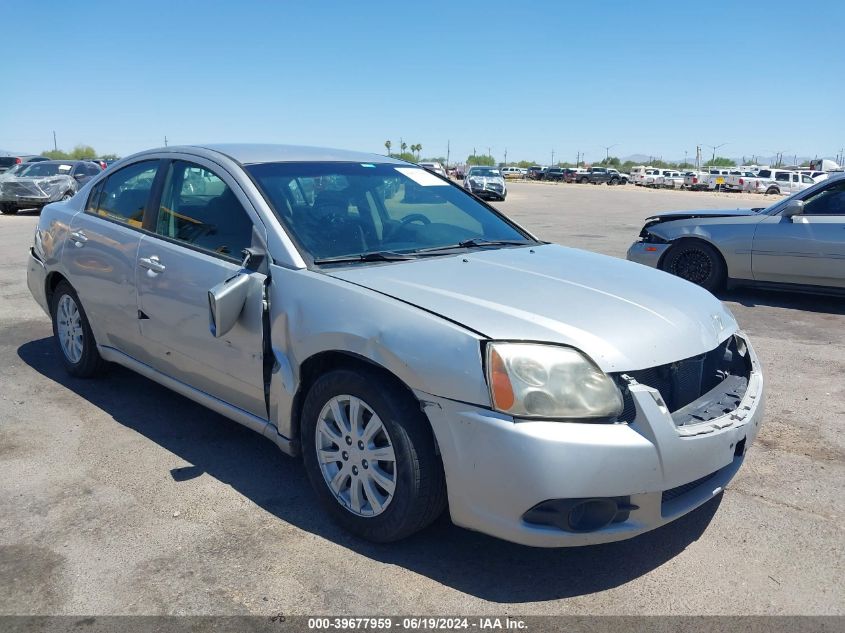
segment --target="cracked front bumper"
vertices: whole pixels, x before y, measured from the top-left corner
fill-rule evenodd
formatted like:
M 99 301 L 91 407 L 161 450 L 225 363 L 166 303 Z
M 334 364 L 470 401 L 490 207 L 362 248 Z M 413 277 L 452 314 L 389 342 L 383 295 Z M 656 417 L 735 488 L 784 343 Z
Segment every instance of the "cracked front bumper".
M 637 411 L 631 424 L 570 423 L 553 421 L 515 421 L 511 417 L 475 406 L 418 393 L 435 433 L 446 476 L 451 517 L 455 524 L 524 545 L 547 547 L 590 545 L 626 539 L 656 528 L 690 512 L 723 491 L 744 461 L 745 451 L 752 444 L 762 421 L 764 405 L 763 379 L 757 359 L 750 347 L 752 367 L 747 391 L 735 411 L 705 423 L 677 428 L 656 389 L 636 383 L 629 388 Z M 556 527 L 526 523 L 524 513 L 541 502 L 553 499 L 609 498 L 628 497 L 635 508 L 625 520 L 591 532 L 569 532 Z

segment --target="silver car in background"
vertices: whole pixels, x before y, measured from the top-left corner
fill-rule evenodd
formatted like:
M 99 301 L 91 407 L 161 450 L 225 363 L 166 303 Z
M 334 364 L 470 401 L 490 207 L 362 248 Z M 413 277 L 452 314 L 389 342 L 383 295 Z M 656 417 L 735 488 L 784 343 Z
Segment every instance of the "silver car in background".
M 28 284 L 33 297 L 51 317 L 59 357 L 70 374 L 86 378 L 104 370 L 105 361 L 121 364 L 267 437 L 290 456 L 301 456 L 316 497 L 335 520 L 358 536 L 381 542 L 398 540 L 430 524 L 447 506 L 455 524 L 519 543 L 551 547 L 623 540 L 674 520 L 719 494 L 739 469 L 762 421 L 764 393 L 759 360 L 729 311 L 709 293 L 680 279 L 621 260 L 543 242 L 459 187 L 415 165 L 376 155 L 285 146 L 220 145 L 164 148 L 129 156 L 92 180 L 74 198 L 44 207 L 29 255 Z
M 504 201 L 507 195 L 507 186 L 504 178 L 500 170 L 494 167 L 478 166 L 474 166 L 469 168 L 466 174 L 463 185 L 466 190 L 475 195 L 483 199 Z
M 837 175 L 765 208 L 666 212 L 647 218 L 638 240 L 630 248 L 626 257 L 630 260 L 669 272 L 712 291 L 718 290 L 726 285 L 753 285 L 776 288 L 845 293 L 845 175 Z

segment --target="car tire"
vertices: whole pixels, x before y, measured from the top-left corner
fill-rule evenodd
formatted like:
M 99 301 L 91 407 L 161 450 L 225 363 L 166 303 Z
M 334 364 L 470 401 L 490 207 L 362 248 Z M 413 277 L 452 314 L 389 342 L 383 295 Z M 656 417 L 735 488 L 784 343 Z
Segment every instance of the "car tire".
M 6 204 L 2 206 L 2 213 L 8 215 L 16 215 L 18 212 L 18 208 L 11 205 Z
M 589 179 L 587 178 L 582 178 L 578 181 L 582 184 L 588 183 L 589 181 Z
M 765 193 L 767 195 L 775 195 L 780 193 L 779 189 L 776 187 L 772 186 L 767 189 Z
M 98 351 L 88 319 L 77 294 L 71 285 L 63 281 L 56 286 L 52 296 L 51 313 L 54 339 L 59 349 L 59 355 L 68 373 L 76 377 L 87 378 L 94 376 L 102 370 L 105 364 Z
M 674 245 L 665 255 L 661 266 L 663 270 L 702 287 L 711 292 L 715 292 L 724 286 L 726 275 L 726 269 L 724 261 L 719 252 L 712 246 L 700 240 L 683 240 Z
M 619 181 L 615 178 L 608 181 L 608 185 L 613 186 L 617 185 Z
M 370 541 L 383 543 L 402 539 L 432 523 L 446 507 L 446 485 L 442 464 L 436 452 L 434 438 L 427 420 L 413 396 L 380 372 L 366 368 L 334 370 L 318 378 L 309 390 L 304 403 L 301 420 L 302 449 L 307 476 L 321 504 L 335 521 L 351 533 Z M 360 413 L 359 421 L 353 429 L 349 413 L 355 409 Z M 375 462 L 376 449 L 384 459 Z
M 64 193 L 60 199 L 60 201 L 65 201 L 69 200 L 73 197 L 74 193 L 69 191 Z

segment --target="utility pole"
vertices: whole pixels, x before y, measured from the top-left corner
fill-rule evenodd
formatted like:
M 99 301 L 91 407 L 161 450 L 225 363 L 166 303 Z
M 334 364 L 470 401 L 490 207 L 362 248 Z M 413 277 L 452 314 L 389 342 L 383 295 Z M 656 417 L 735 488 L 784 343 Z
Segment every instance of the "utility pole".
M 57 151 L 57 144 L 56 137 L 56 133 L 57 132 L 53 131 L 54 149 L 54 151 Z
M 551 166 L 554 166 L 554 154 L 555 154 L 554 150 L 552 150 L 551 155 Z
M 578 150 L 576 156 L 576 167 L 577 169 L 580 165 L 580 161 L 581 155 L 580 150 Z
M 164 144 L 166 148 L 168 146 L 168 142 L 166 134 L 164 137 Z
M 722 143 L 722 144 L 715 146 L 709 145 L 705 145 L 713 150 L 711 162 L 714 162 L 716 157 L 716 150 L 728 144 L 729 143 Z
M 448 169 L 449 164 L 450 160 L 450 142 L 451 141 L 447 140 L 447 147 L 446 168 Z
M 687 157 L 688 153 L 685 149 L 684 154 L 684 166 L 686 169 L 687 163 Z
M 616 147 L 619 144 L 615 144 L 608 146 L 604 146 L 606 150 L 606 158 L 605 162 L 606 164 L 609 160 L 609 149 Z
M 507 148 L 505 148 L 504 153 L 504 163 L 506 167 L 507 165 Z

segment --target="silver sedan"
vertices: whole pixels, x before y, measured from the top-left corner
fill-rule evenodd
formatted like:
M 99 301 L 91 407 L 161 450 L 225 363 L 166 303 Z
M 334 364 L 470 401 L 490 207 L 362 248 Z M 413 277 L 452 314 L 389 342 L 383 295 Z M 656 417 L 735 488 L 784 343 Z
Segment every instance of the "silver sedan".
M 839 293 L 845 293 L 845 174 L 824 181 L 766 208 L 722 210 L 682 211 L 664 213 L 648 218 L 638 240 L 630 248 L 627 256 L 629 260 L 664 270 L 715 292 L 726 285 L 747 285 Z
M 44 207 L 29 254 L 28 283 L 32 294 L 52 320 L 59 359 L 72 376 L 95 377 L 109 362 L 121 364 L 264 435 L 291 456 L 300 456 L 317 499 L 334 519 L 356 535 L 377 541 L 399 540 L 430 523 L 447 507 L 455 524 L 535 547 L 580 545 L 626 539 L 679 518 L 720 493 L 740 468 L 762 422 L 764 393 L 759 361 L 730 312 L 709 293 L 677 278 L 624 261 L 542 242 L 472 194 L 417 166 L 376 155 L 282 146 L 223 145 L 161 148 L 130 156 L 98 176 L 72 199 Z

